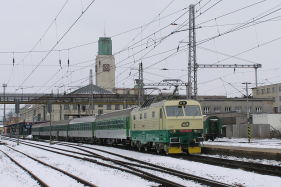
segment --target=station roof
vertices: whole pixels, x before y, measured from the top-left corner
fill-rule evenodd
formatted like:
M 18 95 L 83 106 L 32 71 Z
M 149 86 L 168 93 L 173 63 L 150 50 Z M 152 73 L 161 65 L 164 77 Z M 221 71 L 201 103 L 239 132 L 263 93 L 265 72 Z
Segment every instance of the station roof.
M 115 94 L 109 91 L 99 87 L 93 84 L 92 86 L 93 92 L 93 94 Z M 89 94 L 90 92 L 90 85 L 87 85 L 72 92 L 69 94 Z

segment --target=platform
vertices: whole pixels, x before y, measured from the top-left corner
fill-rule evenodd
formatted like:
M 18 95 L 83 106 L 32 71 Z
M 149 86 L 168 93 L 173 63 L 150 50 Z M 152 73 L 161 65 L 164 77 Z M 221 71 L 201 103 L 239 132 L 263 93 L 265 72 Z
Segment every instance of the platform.
M 229 156 L 242 157 L 256 159 L 264 159 L 281 161 L 281 149 L 265 148 L 254 148 L 246 147 L 232 146 L 212 145 L 204 145 L 201 147 L 202 151 L 201 152 L 205 154 L 212 154 L 225 155 Z

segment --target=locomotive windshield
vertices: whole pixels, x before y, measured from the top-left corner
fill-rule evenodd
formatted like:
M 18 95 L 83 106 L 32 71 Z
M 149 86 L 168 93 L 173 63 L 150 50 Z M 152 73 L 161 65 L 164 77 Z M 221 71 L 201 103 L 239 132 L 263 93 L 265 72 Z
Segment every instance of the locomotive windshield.
M 184 106 L 185 114 L 187 116 L 201 116 L 201 114 L 200 107 L 197 105 L 186 105 L 188 106 Z
M 166 112 L 168 117 L 175 116 L 183 116 L 183 113 L 182 106 L 166 106 Z

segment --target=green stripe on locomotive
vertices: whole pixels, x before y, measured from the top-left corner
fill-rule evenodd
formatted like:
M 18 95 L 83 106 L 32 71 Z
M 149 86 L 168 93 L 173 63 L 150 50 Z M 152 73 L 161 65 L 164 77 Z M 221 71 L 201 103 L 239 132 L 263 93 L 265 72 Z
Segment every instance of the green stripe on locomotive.
M 219 117 L 215 116 L 212 116 L 208 117 L 205 121 L 205 140 L 211 139 L 212 140 L 213 140 L 218 137 L 221 137 L 222 131 L 222 121 Z
M 187 145 L 193 143 L 195 143 L 195 140 L 196 138 L 201 136 L 203 131 L 202 129 L 190 129 L 189 132 L 181 130 L 159 130 L 139 131 L 133 131 L 131 132 L 132 140 L 137 141 L 139 141 L 145 144 L 149 142 L 169 143 L 170 143 L 171 138 L 177 138 L 173 140 L 176 141 L 180 143 L 182 145 Z

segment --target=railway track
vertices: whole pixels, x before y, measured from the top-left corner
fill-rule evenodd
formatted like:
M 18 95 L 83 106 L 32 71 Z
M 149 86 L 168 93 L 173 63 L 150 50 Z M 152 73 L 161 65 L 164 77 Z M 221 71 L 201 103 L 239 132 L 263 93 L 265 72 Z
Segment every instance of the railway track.
M 71 151 L 44 145 L 44 149 L 40 144 L 33 143 L 33 144 L 21 142 L 23 144 L 27 145 L 41 149 L 72 157 L 77 158 L 98 164 L 108 167 L 121 170 L 141 177 L 147 180 L 153 181 L 158 183 L 164 186 L 183 186 L 183 185 L 173 182 L 157 176 L 153 175 L 149 172 L 146 172 L 138 168 L 146 169 L 164 173 L 170 175 L 179 177 L 183 179 L 192 180 L 204 185 L 211 186 L 231 186 L 231 185 L 212 180 L 197 176 L 182 172 L 171 169 L 142 161 L 137 160 L 132 158 L 101 150 L 84 146 L 79 145 L 79 147 L 72 144 L 62 143 L 57 143 L 58 145 L 62 145 L 77 149 L 78 150 L 86 152 L 88 154 L 72 151 Z M 61 151 L 68 152 L 80 155 L 91 157 L 98 159 L 102 159 L 104 161 L 108 161 L 117 165 L 127 168 L 129 169 L 126 169 L 99 162 L 91 158 L 88 158 L 71 155 L 52 150 L 47 149 L 45 148 L 55 149 Z M 118 160 L 105 157 L 88 150 L 86 149 L 90 149 L 98 151 L 102 151 L 115 156 L 135 162 L 138 164 L 134 163 L 126 162 Z
M 176 158 L 178 158 L 190 161 L 194 161 L 212 165 L 220 166 L 225 167 L 238 169 L 242 169 L 248 171 L 266 175 L 278 176 L 281 177 L 281 167 L 279 166 L 268 165 L 256 163 L 239 161 L 226 159 L 221 158 L 217 158 L 199 155 L 182 155 L 184 156 L 176 155 L 171 155 L 171 157 Z
M 30 174 L 31 177 L 38 182 L 40 186 L 45 187 L 49 187 L 49 185 L 48 185 L 42 180 L 29 170 L 20 164 L 14 159 L 5 152 L 1 150 L 0 151 L 7 156 L 10 160 L 21 168 L 29 174 Z
M 212 165 L 218 166 L 235 169 L 240 169 L 261 174 L 266 175 L 278 176 L 281 177 L 281 167 L 279 166 L 269 165 L 256 163 L 239 161 L 235 160 L 231 160 L 222 158 L 217 158 L 199 155 L 198 154 L 194 155 L 182 153 L 183 154 L 172 154 L 168 155 L 164 153 L 157 153 L 154 151 L 146 151 L 142 150 L 134 149 L 134 151 L 141 152 L 147 154 L 167 156 L 174 158 L 177 158 L 183 160 L 193 161 L 207 164 Z M 126 150 L 131 150 L 122 146 L 111 146 L 109 147 L 113 147 Z
M 58 171 L 72 178 L 78 182 L 79 182 L 85 185 L 85 186 L 96 187 L 97 187 L 97 186 L 83 179 L 63 170 L 48 164 L 33 157 L 26 154 L 11 147 L 6 145 L 9 149 L 11 149 L 16 152 L 20 153 L 33 160 L 41 164 Z M 38 181 L 41 186 L 42 186 L 42 182 L 40 179 Z M 28 173 L 33 173 L 29 171 Z M 45 182 L 43 185 L 44 186 L 45 186 Z M 0 151 L 4 152 L 1 150 L 0 150 Z

